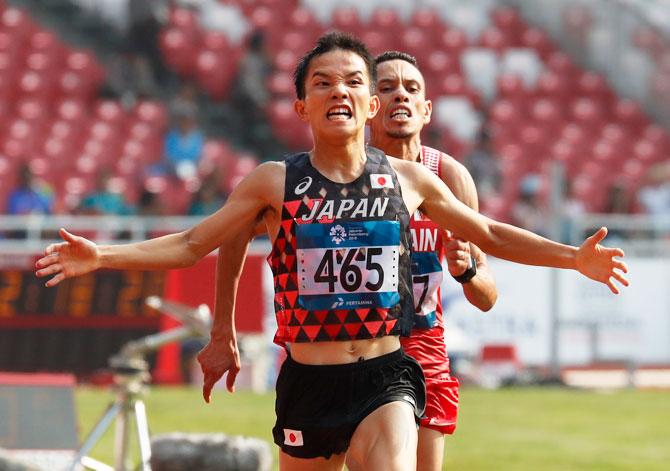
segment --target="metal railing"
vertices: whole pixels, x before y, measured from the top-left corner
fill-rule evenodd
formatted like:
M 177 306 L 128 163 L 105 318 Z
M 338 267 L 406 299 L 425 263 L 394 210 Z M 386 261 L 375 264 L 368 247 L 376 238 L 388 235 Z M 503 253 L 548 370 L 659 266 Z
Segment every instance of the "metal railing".
M 0 215 L 0 250 L 3 254 L 22 253 L 40 253 L 50 243 L 59 242 L 58 229 L 62 227 L 73 233 L 83 235 L 100 243 L 121 243 L 141 241 L 151 237 L 186 230 L 203 220 L 202 216 L 166 217 L 113 216 L 46 216 L 40 215 L 14 216 Z M 587 214 L 580 217 L 563 221 L 562 225 L 567 224 L 568 243 L 579 245 L 586 237 L 603 225 L 610 229 L 610 241 L 614 240 L 632 255 L 651 256 L 670 255 L 670 215 L 657 217 L 645 215 Z M 252 250 L 267 251 L 268 241 L 262 239 L 252 244 Z M 20 233 L 21 238 L 7 238 L 13 234 Z

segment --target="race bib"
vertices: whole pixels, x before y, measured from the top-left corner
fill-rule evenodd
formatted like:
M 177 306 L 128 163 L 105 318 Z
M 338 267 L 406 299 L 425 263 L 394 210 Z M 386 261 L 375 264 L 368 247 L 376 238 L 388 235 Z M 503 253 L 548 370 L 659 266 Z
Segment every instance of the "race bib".
M 366 308 L 390 308 L 399 302 L 400 298 L 398 291 L 398 274 L 400 243 L 400 224 L 396 221 L 362 221 L 360 222 L 340 222 L 332 224 L 304 224 L 296 226 L 299 291 L 299 302 L 302 307 L 308 310 L 347 309 Z
M 414 328 L 430 328 L 436 325 L 437 319 L 436 309 L 438 301 L 438 291 L 442 281 L 442 268 L 437 255 L 433 252 L 412 252 L 411 256 L 412 264 L 412 270 L 413 292 L 415 303 L 415 309 Z

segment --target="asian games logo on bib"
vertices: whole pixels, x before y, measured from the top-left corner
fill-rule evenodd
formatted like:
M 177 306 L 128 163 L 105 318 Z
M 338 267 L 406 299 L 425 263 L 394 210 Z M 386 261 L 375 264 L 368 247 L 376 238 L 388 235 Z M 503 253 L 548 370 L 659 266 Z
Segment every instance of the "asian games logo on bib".
M 347 235 L 346 231 L 343 226 L 339 225 L 333 226 L 330 230 L 329 235 L 331 236 L 334 243 L 339 245 L 341 243 L 346 239 Z

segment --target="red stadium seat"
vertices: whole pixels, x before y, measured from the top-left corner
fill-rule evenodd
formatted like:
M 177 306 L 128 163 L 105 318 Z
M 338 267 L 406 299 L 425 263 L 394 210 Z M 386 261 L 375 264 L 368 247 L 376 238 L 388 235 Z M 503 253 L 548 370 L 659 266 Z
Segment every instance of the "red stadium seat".
M 11 33 L 11 32 L 0 30 L 0 52 L 10 54 L 12 58 L 17 55 L 20 48 L 20 43 Z
M 313 41 L 308 33 L 298 30 L 296 31 L 289 31 L 282 35 L 280 44 L 282 50 L 286 49 L 294 52 L 297 56 L 301 56 L 313 47 Z
M 388 31 L 397 32 L 402 31 L 403 27 L 397 12 L 393 9 L 380 7 L 373 10 L 372 14 L 368 23 L 368 27 L 372 30 L 377 31 Z
M 35 52 L 50 54 L 51 56 L 59 56 L 63 51 L 63 46 L 55 34 L 49 31 L 43 30 L 38 30 L 31 37 L 29 43 L 31 50 Z M 56 61 L 57 57 L 54 58 Z
M 357 36 L 358 36 L 363 32 L 365 27 L 359 17 L 358 10 L 352 7 L 343 7 L 334 9 L 331 20 L 331 24 L 334 29 L 341 31 L 349 32 Z
M 487 27 L 481 34 L 479 38 L 479 46 L 493 50 L 499 54 L 504 50 L 512 46 L 512 42 L 506 33 L 496 27 Z
M 469 42 L 466 33 L 462 30 L 450 27 L 441 34 L 436 47 L 451 53 L 460 54 L 469 44 Z
M 19 8 L 9 7 L 4 10 L 0 15 L 0 29 L 8 32 L 18 39 L 23 40 L 29 37 L 37 28 L 30 18 L 29 15 Z
M 640 140 L 634 145 L 633 150 L 633 154 L 634 158 L 642 162 L 647 165 L 660 161 L 664 157 L 656 146 L 650 142 L 646 140 Z
M 429 44 L 429 39 L 426 33 L 422 29 L 414 27 L 408 27 L 403 29 L 400 35 L 400 42 L 403 46 L 403 51 L 408 53 L 418 58 L 420 58 L 426 50 L 426 44 Z
M 566 140 L 562 139 L 554 143 L 551 148 L 551 156 L 552 160 L 563 165 L 566 177 L 570 179 L 574 178 L 581 166 L 581 161 L 579 157 L 580 154 L 571 143 Z
M 585 71 L 578 76 L 577 83 L 578 94 L 587 95 L 603 104 L 609 104 L 613 96 L 612 92 L 603 76 L 597 73 L 590 71 Z
M 181 30 L 176 28 L 170 28 L 161 32 L 159 42 L 162 56 L 168 65 L 181 76 L 186 78 L 194 76 L 195 71 L 195 65 L 196 53 L 199 49 L 199 45 L 188 34 Z
M 361 40 L 366 44 L 373 55 L 377 55 L 389 49 L 395 49 L 391 40 L 391 35 L 384 31 L 372 30 L 368 30 L 361 34 Z
M 621 123 L 633 129 L 639 130 L 645 123 L 646 119 L 639 105 L 635 101 L 628 99 L 622 99 L 615 103 L 613 111 L 616 119 Z
M 44 98 L 47 98 L 52 90 L 49 78 L 45 75 L 31 70 L 27 70 L 19 76 L 18 89 L 18 94 L 27 95 Z
M 654 124 L 650 124 L 644 128 L 642 135 L 645 140 L 651 143 L 658 148 L 661 153 L 665 153 L 667 155 L 670 150 L 670 134 L 662 126 Z
M 29 148 L 29 142 L 25 140 L 19 140 L 12 138 L 6 139 L 0 142 L 0 155 L 7 157 L 11 160 L 16 161 L 25 159 L 26 155 L 28 154 Z
M 43 74 L 50 73 L 56 66 L 56 61 L 57 59 L 55 55 L 48 52 L 33 52 L 28 54 L 25 61 L 27 69 L 43 75 Z
M 410 19 L 409 24 L 421 29 L 430 39 L 430 44 L 435 44 L 439 39 L 446 29 L 439 16 L 435 10 L 428 8 L 418 7 L 420 8 L 415 8 Z
M 449 74 L 454 73 L 461 74 L 460 63 L 456 56 L 440 50 L 434 50 L 429 53 L 427 57 L 420 59 L 419 65 L 423 70 L 427 81 L 438 83 L 443 78 Z
M 168 122 L 168 114 L 166 108 L 161 102 L 145 100 L 139 102 L 134 109 L 135 118 L 149 124 L 155 129 L 159 131 L 162 131 L 166 129 Z
M 282 49 L 275 55 L 274 62 L 274 66 L 277 71 L 292 74 L 293 71 L 298 62 L 300 55 L 295 51 L 287 49 Z
M 593 146 L 591 154 L 593 159 L 600 165 L 606 166 L 607 168 L 612 169 L 617 168 L 620 161 L 623 156 L 617 148 L 612 142 L 605 140 L 600 140 Z
M 110 100 L 100 100 L 94 104 L 93 110 L 94 116 L 98 119 L 107 123 L 117 128 L 124 124 L 124 123 L 127 118 L 126 112 L 118 101 Z
M 194 31 L 199 29 L 199 23 L 195 11 L 187 8 L 173 8 L 170 12 L 168 20 L 169 25 L 176 27 L 185 31 Z
M 196 77 L 199 84 L 207 91 L 210 96 L 216 100 L 222 100 L 227 96 L 230 90 L 230 85 L 234 77 L 234 70 L 227 58 L 212 51 L 205 50 L 198 54 L 196 62 Z
M 203 32 L 202 39 L 202 45 L 203 49 L 210 50 L 217 53 L 226 53 L 231 47 L 230 42 L 227 35 L 221 32 L 217 31 L 207 31 Z
M 72 152 L 72 150 L 77 143 L 73 141 L 69 141 L 55 137 L 48 137 L 43 143 L 41 152 L 51 161 L 56 162 L 62 167 L 66 167 L 73 161 L 75 156 Z
M 603 108 L 595 101 L 589 97 L 576 97 L 570 106 L 570 113 L 572 118 L 584 126 L 588 126 L 592 128 L 602 124 L 603 116 Z
M 526 92 L 523 80 L 519 75 L 513 74 L 504 74 L 497 77 L 497 87 L 498 93 L 501 98 L 507 98 L 513 100 L 526 99 Z
M 51 114 L 49 103 L 42 99 L 34 97 L 25 97 L 16 102 L 15 107 L 15 112 L 18 117 L 34 123 L 36 122 L 43 123 L 48 120 Z
M 529 27 L 521 34 L 521 46 L 533 49 L 536 51 L 543 60 L 547 60 L 554 52 L 556 48 L 546 32 L 537 28 Z
M 299 7 L 296 8 L 289 14 L 287 27 L 288 27 L 290 31 L 299 31 L 305 34 L 307 38 L 311 38 L 311 40 L 305 43 L 306 48 L 299 52 L 301 56 L 303 54 L 313 47 L 313 41 L 321 34 L 322 29 L 319 23 L 309 9 Z
M 511 34 L 517 33 L 523 29 L 524 23 L 520 15 L 516 9 L 509 7 L 499 7 L 492 10 L 491 15 L 491 20 L 493 25 L 502 31 Z M 518 37 L 513 45 L 518 45 Z
M 531 118 L 541 127 L 546 130 L 550 130 L 553 132 L 561 125 L 564 118 L 561 112 L 560 102 L 546 98 L 536 99 L 531 105 L 529 110 Z
M 536 84 L 536 92 L 538 96 L 545 97 L 553 97 L 566 100 L 570 92 L 569 87 L 564 79 L 557 73 L 550 71 L 545 71 L 540 76 Z
M 80 122 L 88 116 L 88 110 L 86 106 L 81 100 L 72 98 L 67 98 L 62 100 L 56 104 L 56 115 L 61 119 L 72 122 Z
M 268 89 L 274 97 L 284 97 L 289 98 L 294 95 L 294 84 L 292 75 L 287 72 L 281 71 L 273 74 L 268 81 Z
M 548 57 L 544 59 L 549 70 L 557 74 L 570 88 L 575 81 L 578 74 L 578 69 L 568 55 L 562 52 L 552 52 Z

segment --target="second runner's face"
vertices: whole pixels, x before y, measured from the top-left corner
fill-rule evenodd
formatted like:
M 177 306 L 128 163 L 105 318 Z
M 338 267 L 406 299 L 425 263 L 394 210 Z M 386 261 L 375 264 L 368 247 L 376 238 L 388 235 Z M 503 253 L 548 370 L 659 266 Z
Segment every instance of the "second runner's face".
M 328 137 L 350 137 L 363 132 L 366 121 L 375 115 L 379 107 L 378 97 L 370 95 L 370 81 L 365 62 L 358 54 L 348 51 L 337 49 L 314 58 L 309 66 L 305 83 L 305 100 L 297 100 L 295 104 L 296 111 L 302 120 L 309 123 L 315 138 Z
M 423 77 L 417 68 L 405 61 L 396 59 L 380 63 L 377 70 L 378 76 L 377 91 L 380 101 L 380 109 L 375 118 L 371 120 L 371 125 L 375 131 L 393 138 L 408 138 L 420 133 L 424 125 L 430 122 L 432 103 L 425 97 L 425 83 Z

